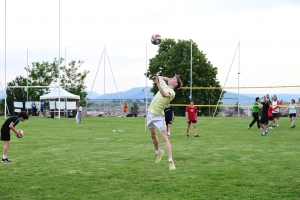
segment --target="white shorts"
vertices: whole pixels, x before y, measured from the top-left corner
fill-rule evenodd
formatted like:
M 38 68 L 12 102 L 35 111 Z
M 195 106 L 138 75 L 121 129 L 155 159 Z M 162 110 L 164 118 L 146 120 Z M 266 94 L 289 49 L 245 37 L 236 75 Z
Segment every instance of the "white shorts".
M 165 121 L 163 116 L 161 115 L 156 115 L 150 112 L 148 112 L 147 115 L 147 127 L 149 128 L 153 128 L 157 127 L 160 131 L 164 131 L 165 129 Z

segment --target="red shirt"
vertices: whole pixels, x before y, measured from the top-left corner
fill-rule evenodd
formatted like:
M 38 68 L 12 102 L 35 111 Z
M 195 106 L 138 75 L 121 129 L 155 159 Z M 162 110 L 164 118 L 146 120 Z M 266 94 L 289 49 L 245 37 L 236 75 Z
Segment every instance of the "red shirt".
M 271 106 L 269 106 L 268 113 L 268 117 L 272 117 L 273 113 L 272 115 L 272 111 L 275 109 Z
M 194 107 L 190 106 L 188 106 L 186 107 L 186 111 L 188 114 L 188 118 L 190 121 L 194 121 L 197 120 L 197 107 L 193 106 Z

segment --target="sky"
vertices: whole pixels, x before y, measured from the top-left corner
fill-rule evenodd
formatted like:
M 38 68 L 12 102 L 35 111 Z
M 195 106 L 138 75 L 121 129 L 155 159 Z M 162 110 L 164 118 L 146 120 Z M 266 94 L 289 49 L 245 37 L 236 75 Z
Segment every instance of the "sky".
M 150 43 L 151 34 L 159 34 L 164 38 L 191 40 L 197 43 L 199 49 L 204 52 L 213 66 L 219 68 L 217 77 L 221 85 L 227 87 L 278 86 L 300 85 L 299 81 L 300 57 L 300 0 L 187 0 L 183 1 L 173 0 L 158 1 L 158 0 L 145 1 L 135 0 L 38 0 L 0 0 L 0 80 L 3 88 L 5 84 L 5 64 L 6 66 L 6 82 L 10 82 L 17 76 L 21 75 L 26 77 L 25 67 L 33 62 L 52 61 L 60 56 L 66 59 L 67 63 L 73 60 L 84 60 L 81 70 L 90 70 L 86 82 L 87 90 L 92 90 L 98 94 L 111 93 L 128 90 L 134 87 L 152 86 L 152 81 L 146 81 L 144 74 L 151 58 L 157 54 L 158 47 Z

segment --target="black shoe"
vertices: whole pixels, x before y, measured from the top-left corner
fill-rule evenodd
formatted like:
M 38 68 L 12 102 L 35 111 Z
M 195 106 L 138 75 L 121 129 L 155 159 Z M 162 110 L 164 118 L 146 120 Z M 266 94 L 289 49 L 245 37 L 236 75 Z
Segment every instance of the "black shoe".
M 2 162 L 12 162 L 6 158 L 7 159 L 3 159 L 2 157 Z
M 196 137 L 200 137 L 197 133 L 195 136 Z
M 189 137 L 189 134 L 186 134 L 186 137 Z
M 291 126 L 291 128 L 295 128 L 295 124 L 294 126 Z

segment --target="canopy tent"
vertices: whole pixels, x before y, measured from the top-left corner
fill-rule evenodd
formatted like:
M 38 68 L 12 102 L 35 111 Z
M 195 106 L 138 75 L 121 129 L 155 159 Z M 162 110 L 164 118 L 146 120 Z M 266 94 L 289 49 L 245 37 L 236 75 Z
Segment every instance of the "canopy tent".
M 40 96 L 40 102 L 41 100 L 52 99 L 59 99 L 59 102 L 56 103 L 56 107 L 58 110 L 58 114 L 59 112 L 58 118 L 60 118 L 60 110 L 69 110 L 76 109 L 76 102 L 67 102 L 67 99 L 75 99 L 80 100 L 80 96 L 76 95 L 73 94 L 65 90 L 60 86 L 51 92 L 42 96 Z M 55 101 L 51 102 L 50 103 L 50 110 L 53 109 L 54 111 L 55 107 Z M 64 99 L 64 102 L 60 102 L 60 99 Z
M 59 99 L 57 98 L 66 99 L 80 99 L 80 96 L 76 95 L 75 95 L 65 90 L 60 86 L 58 87 L 60 88 L 57 88 L 50 93 L 46 94 L 42 96 L 40 96 L 40 100 L 49 99 Z

